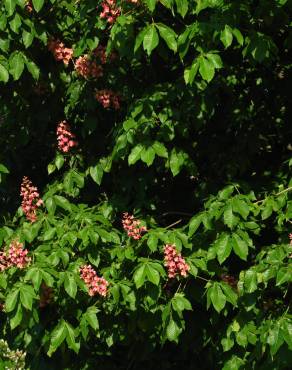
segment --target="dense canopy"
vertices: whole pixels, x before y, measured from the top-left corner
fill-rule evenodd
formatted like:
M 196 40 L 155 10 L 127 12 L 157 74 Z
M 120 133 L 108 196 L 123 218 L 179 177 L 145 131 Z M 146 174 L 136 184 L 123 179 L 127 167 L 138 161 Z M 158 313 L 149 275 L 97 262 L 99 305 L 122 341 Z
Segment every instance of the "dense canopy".
M 0 368 L 42 370 L 48 369 L 155 370 L 159 363 L 160 370 L 235 370 L 239 369 L 288 370 L 292 363 L 291 269 L 292 247 L 292 127 L 291 123 L 292 3 L 288 0 L 3 0 L 0 4 L 0 252 Z

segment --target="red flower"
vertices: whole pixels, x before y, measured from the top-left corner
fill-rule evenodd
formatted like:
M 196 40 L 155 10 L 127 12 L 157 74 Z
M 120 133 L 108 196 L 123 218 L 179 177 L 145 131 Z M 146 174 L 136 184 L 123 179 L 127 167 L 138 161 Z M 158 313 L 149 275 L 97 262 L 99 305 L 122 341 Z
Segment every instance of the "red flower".
M 104 0 L 101 5 L 103 9 L 101 13 L 100 14 L 100 18 L 102 18 L 106 19 L 108 23 L 113 24 L 118 16 L 122 13 L 121 12 L 120 8 L 118 8 L 116 4 L 116 0 Z
M 78 58 L 75 64 L 75 70 L 76 70 L 78 74 L 85 78 L 91 78 L 89 77 L 96 78 L 101 77 L 103 74 L 103 68 L 95 63 L 94 61 L 90 61 L 87 55 Z
M 39 195 L 37 188 L 33 186 L 30 180 L 25 176 L 22 181 L 20 194 L 22 198 L 22 201 L 21 206 L 23 211 L 29 221 L 34 222 L 37 220 L 36 210 L 43 204 L 43 202 Z
M 102 277 L 98 277 L 95 271 L 92 267 L 91 265 L 85 265 L 80 268 L 80 272 L 81 278 L 84 281 L 88 288 L 90 297 L 95 295 L 98 294 L 104 297 L 107 295 L 107 288 L 109 283 Z
M 75 135 L 71 132 L 70 125 L 64 120 L 59 123 L 57 127 L 57 136 L 58 146 L 59 150 L 65 153 L 69 152 L 72 148 L 78 146 L 78 143 L 75 138 Z
M 115 109 L 116 110 L 120 109 L 120 100 L 119 96 L 112 91 L 110 90 L 105 89 L 97 91 L 96 95 L 96 99 L 99 103 L 103 105 L 104 108 L 109 108 L 111 107 Z
M 129 215 L 128 213 L 124 213 L 123 216 L 122 222 L 124 230 L 127 232 L 128 236 L 134 238 L 132 239 L 138 240 L 141 238 L 143 233 L 147 231 L 147 228 L 144 226 L 140 226 L 140 220 L 135 219 L 133 215 Z
M 70 60 L 72 59 L 73 53 L 73 49 L 71 48 L 66 48 L 63 43 L 59 40 L 50 40 L 48 43 L 48 49 L 53 53 L 55 60 L 59 61 L 63 61 L 65 65 L 68 65 Z
M 164 256 L 165 266 L 167 267 L 168 271 L 168 276 L 169 278 L 173 278 L 179 275 L 186 277 L 190 268 L 190 267 L 185 261 L 185 260 L 177 250 L 176 251 L 175 245 L 167 244 L 164 248 Z

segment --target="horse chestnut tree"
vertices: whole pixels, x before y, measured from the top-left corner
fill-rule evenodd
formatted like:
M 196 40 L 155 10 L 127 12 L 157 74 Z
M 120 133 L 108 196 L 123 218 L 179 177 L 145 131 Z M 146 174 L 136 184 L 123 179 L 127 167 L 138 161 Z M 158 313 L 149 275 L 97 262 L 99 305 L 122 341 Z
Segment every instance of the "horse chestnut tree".
M 185 370 L 290 369 L 292 361 L 291 279 L 292 235 L 291 118 L 291 2 L 284 0 L 81 0 L 2 0 L 0 6 L 0 306 L 1 368 L 54 369 L 138 369 Z

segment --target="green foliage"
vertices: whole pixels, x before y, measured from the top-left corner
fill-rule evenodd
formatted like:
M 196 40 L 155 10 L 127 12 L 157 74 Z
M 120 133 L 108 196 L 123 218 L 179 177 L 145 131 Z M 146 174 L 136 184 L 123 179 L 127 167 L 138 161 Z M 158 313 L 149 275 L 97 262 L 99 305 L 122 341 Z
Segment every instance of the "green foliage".
M 290 239 L 292 214 L 291 141 L 291 61 L 292 35 L 290 27 L 291 5 L 289 1 L 168 0 L 116 1 L 121 13 L 111 25 L 101 16 L 103 1 L 5 0 L 0 3 L 0 194 L 1 206 L 0 241 L 2 252 L 7 253 L 11 242 L 18 240 L 29 252 L 30 262 L 23 268 L 2 268 L 3 253 L 0 258 L 1 338 L 6 339 L 1 344 L 0 368 L 15 365 L 12 360 L 17 353 L 23 367 L 24 355 L 12 349 L 23 348 L 27 369 L 143 369 L 194 369 L 205 370 L 270 369 L 289 370 L 292 361 L 291 270 L 292 251 Z M 38 188 L 44 204 L 37 210 L 37 222 L 26 220 L 19 195 L 20 182 L 27 175 Z M 165 244 L 174 244 L 190 268 L 186 277 L 169 278 L 164 261 Z M 109 283 L 107 296 L 89 296 L 88 288 L 80 276 L 80 267 L 89 264 Z M 79 144 L 64 154 L 57 148 L 56 125 L 65 119 L 69 122 Z M 121 223 L 123 212 L 134 214 L 147 229 L 137 241 L 128 236 Z M 86 56 L 102 68 L 102 75 L 97 78 L 78 73 L 77 58 Z M 67 65 L 49 50 L 48 41 L 59 40 L 64 48 L 72 48 L 73 56 Z M 117 94 L 120 107 L 104 106 L 95 98 L 99 90 L 109 90 Z M 100 50 L 106 50 L 105 60 L 99 57 Z

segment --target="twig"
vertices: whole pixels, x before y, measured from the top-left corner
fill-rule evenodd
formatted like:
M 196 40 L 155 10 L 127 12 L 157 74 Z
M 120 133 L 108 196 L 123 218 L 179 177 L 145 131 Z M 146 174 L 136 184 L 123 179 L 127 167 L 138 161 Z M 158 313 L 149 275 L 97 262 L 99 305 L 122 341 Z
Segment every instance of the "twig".
M 288 192 L 292 190 L 292 186 L 290 187 L 289 187 L 275 194 L 274 196 L 278 196 L 284 193 Z M 260 200 L 257 201 L 253 203 L 255 204 L 258 204 L 263 202 L 266 200 L 264 199 Z
M 167 229 L 168 229 L 176 225 L 181 222 L 182 222 L 182 219 L 179 220 L 171 224 L 164 228 Z
M 211 281 L 212 280 L 206 279 L 197 275 L 195 278 L 197 278 L 207 282 Z
M 170 212 L 166 212 L 162 214 L 162 216 L 171 215 L 176 215 L 187 216 L 192 217 L 193 215 L 193 214 L 185 212 L 180 212 L 172 211 L 168 211 Z

